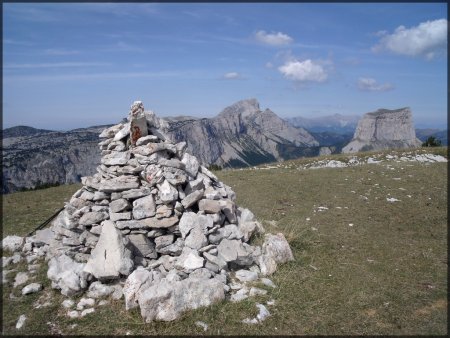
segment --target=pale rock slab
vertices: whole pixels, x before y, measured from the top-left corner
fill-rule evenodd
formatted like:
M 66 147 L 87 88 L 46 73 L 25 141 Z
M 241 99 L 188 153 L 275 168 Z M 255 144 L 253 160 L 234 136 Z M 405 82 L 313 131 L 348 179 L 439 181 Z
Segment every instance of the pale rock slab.
M 110 218 L 110 220 L 115 222 L 116 221 L 127 220 L 131 220 L 131 212 L 123 212 L 119 213 L 111 213 L 109 214 Z
M 199 207 L 199 210 L 203 211 L 206 213 L 212 214 L 216 214 L 220 212 L 221 210 L 221 208 L 220 201 L 216 200 L 208 199 L 203 199 L 198 202 Z
M 83 298 L 85 297 L 81 298 L 77 305 L 76 309 L 79 311 L 83 310 L 86 307 L 91 307 L 95 305 L 95 299 L 91 298 Z
M 75 304 L 75 302 L 71 299 L 67 299 L 62 302 L 62 306 L 67 309 L 72 308 Z
M 83 317 L 96 311 L 95 310 L 94 308 L 89 308 L 84 310 L 83 310 L 80 315 L 82 317 Z
M 191 230 L 185 240 L 185 245 L 190 248 L 198 250 L 208 244 L 208 241 L 202 230 L 199 226 L 197 226 Z
M 237 279 L 238 279 L 242 282 L 247 282 L 254 281 L 258 279 L 258 274 L 255 272 L 247 270 L 242 269 L 237 271 L 236 271 L 235 275 Z
M 267 294 L 267 290 L 262 289 L 254 287 L 251 287 L 249 293 L 249 295 L 250 297 L 258 295 L 265 295 Z
M 24 284 L 28 281 L 29 277 L 28 273 L 24 272 L 20 272 L 16 274 L 13 286 L 15 288 L 20 285 L 22 285 Z
M 204 263 L 204 258 L 203 258 L 199 256 L 197 251 L 188 247 L 184 247 L 181 254 L 175 264 L 176 268 L 184 271 L 189 273 L 196 269 L 203 267 Z
M 79 224 L 84 225 L 88 225 L 97 224 L 110 217 L 109 216 L 108 213 L 104 212 L 87 212 L 80 218 L 79 223 Z
M 22 328 L 25 323 L 25 322 L 27 318 L 25 315 L 20 315 L 20 316 L 16 324 L 16 329 L 18 330 Z
M 103 284 L 99 281 L 95 281 L 90 285 L 87 293 L 87 297 L 92 298 L 100 298 L 108 296 L 112 294 L 115 290 L 116 289 L 112 286 L 107 285 Z
M 285 263 L 294 259 L 292 252 L 287 241 L 282 233 L 277 233 L 276 235 L 270 234 L 265 235 L 265 241 L 262 246 L 263 252 L 269 255 L 274 259 L 276 263 Z
M 30 284 L 29 284 L 22 289 L 22 295 L 25 295 L 38 292 L 42 289 L 42 284 L 36 283 L 32 283 Z
M 195 178 L 197 175 L 199 167 L 199 163 L 195 156 L 193 156 L 187 153 L 184 153 L 184 154 L 181 161 L 185 166 L 185 169 L 188 174 L 192 177 Z
M 134 256 L 137 256 L 149 258 L 157 258 L 157 254 L 155 248 L 155 243 L 149 239 L 146 235 L 142 234 L 130 234 L 128 237 L 130 241 L 130 243 L 132 247 Z
M 176 319 L 184 312 L 188 310 L 208 306 L 225 298 L 224 285 L 215 279 L 205 279 L 187 278 L 180 281 L 168 281 L 163 279 L 158 283 L 145 290 L 140 296 L 138 301 L 141 309 L 141 314 L 145 319 L 146 323 L 154 320 L 171 321 Z
M 142 137 L 137 140 L 136 145 L 137 146 L 145 145 L 149 143 L 153 143 L 158 141 L 158 137 L 154 135 L 147 135 Z
M 137 199 L 133 202 L 133 211 L 132 211 L 134 220 L 135 219 L 141 219 L 155 216 L 156 212 L 156 207 L 153 195 L 149 195 L 144 197 Z
M 118 229 L 123 229 L 127 228 L 132 229 L 137 229 L 160 228 L 169 228 L 174 225 L 178 223 L 179 219 L 175 216 L 171 216 L 173 217 L 158 219 L 154 217 L 139 220 L 119 221 L 115 222 Z
M 131 208 L 131 205 L 129 201 L 123 198 L 118 198 L 120 199 L 113 200 L 109 205 L 109 212 L 112 213 L 118 213 L 124 210 L 127 210 Z
M 14 252 L 22 249 L 24 242 L 24 238 L 19 236 L 11 235 L 13 236 L 8 236 L 3 239 L 2 242 L 2 246 L 3 250 L 6 250 Z
M 124 165 L 130 160 L 130 154 L 129 152 L 115 151 L 110 152 L 112 153 L 103 156 L 101 160 L 101 163 L 107 166 Z M 90 199 L 93 199 L 93 195 L 92 198 Z
M 160 249 L 168 246 L 174 242 L 174 235 L 172 234 L 167 234 L 169 235 L 160 236 L 155 238 L 155 249 L 158 250 Z
M 123 175 L 118 177 L 103 181 L 93 187 L 98 190 L 105 193 L 118 192 L 133 189 L 139 188 L 139 178 L 136 176 Z
M 102 225 L 102 231 L 96 246 L 91 253 L 91 257 L 84 268 L 84 271 L 90 273 L 99 279 L 111 279 L 118 278 L 120 274 L 127 275 L 131 273 L 134 264 L 131 258 L 131 252 L 124 246 L 122 234 L 115 226 L 113 222 L 109 221 L 105 221 Z
M 158 282 L 161 278 L 161 274 L 157 271 L 149 271 L 141 267 L 139 267 L 129 275 L 127 279 L 123 288 L 123 292 L 125 300 L 125 306 L 127 311 L 138 306 L 138 300 L 141 293 L 147 289 L 153 284 Z
M 193 205 L 194 204 L 199 200 L 202 198 L 204 191 L 202 190 L 199 190 L 195 191 L 186 196 L 181 202 L 184 208 L 186 209 Z
M 61 293 L 64 295 L 69 296 L 73 295 L 79 292 L 83 289 L 87 287 L 87 274 L 83 271 L 85 264 L 76 262 L 64 254 L 59 256 L 51 258 L 48 264 L 49 268 L 47 272 L 47 276 L 52 282 L 52 287 L 54 288 L 61 289 Z
M 175 201 L 178 197 L 178 193 L 177 189 L 172 186 L 167 180 L 164 180 L 163 184 L 159 185 L 160 195 L 161 201 L 164 203 L 169 203 Z

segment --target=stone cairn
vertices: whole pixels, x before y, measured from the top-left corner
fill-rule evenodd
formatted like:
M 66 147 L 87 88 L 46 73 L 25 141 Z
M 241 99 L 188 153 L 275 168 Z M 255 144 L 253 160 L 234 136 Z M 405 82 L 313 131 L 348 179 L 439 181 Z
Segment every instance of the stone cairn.
M 287 241 L 281 233 L 276 235 L 266 234 L 263 246 L 253 246 L 248 243 L 252 235 L 265 232 L 250 210 L 236 206 L 234 191 L 222 182 L 193 156 L 186 152 L 186 142 L 172 143 L 159 128 L 163 122 L 152 112 L 145 111 L 142 102 L 136 101 L 131 107 L 127 121 L 106 129 L 100 134 L 102 155 L 101 164 L 93 176 L 82 178 L 83 187 L 75 193 L 49 228 L 37 231 L 34 236 L 27 238 L 22 251 L 46 256 L 49 267 L 47 275 L 53 288 L 60 289 L 62 294 L 70 296 L 87 291 L 87 296 L 97 298 L 112 295 L 119 299 L 124 295 L 126 310 L 139 306 L 144 320 L 174 320 L 187 310 L 209 305 L 226 298 L 235 301 L 267 291 L 253 287 L 247 287 L 246 283 L 259 280 L 273 286 L 270 280 L 263 278 L 275 272 L 277 265 L 294 259 Z

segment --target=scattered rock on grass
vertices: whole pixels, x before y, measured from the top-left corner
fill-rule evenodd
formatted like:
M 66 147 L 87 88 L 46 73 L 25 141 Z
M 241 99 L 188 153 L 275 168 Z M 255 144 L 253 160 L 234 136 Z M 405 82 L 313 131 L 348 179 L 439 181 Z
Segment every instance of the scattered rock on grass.
M 42 289 L 42 284 L 36 283 L 32 283 L 30 284 L 29 284 L 22 289 L 22 295 L 25 295 L 38 292 Z
M 21 315 L 18 320 L 16 324 L 16 329 L 21 329 L 25 323 L 25 322 L 27 318 L 25 315 Z

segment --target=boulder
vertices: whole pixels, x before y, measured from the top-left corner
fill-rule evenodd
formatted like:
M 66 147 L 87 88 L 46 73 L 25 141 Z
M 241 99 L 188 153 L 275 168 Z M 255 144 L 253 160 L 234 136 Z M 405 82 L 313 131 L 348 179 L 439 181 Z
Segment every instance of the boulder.
M 138 301 L 140 294 L 148 288 L 153 284 L 159 282 L 161 278 L 161 274 L 157 271 L 149 271 L 141 267 L 139 267 L 131 273 L 128 277 L 123 288 L 123 292 L 125 299 L 125 306 L 127 311 L 138 306 Z
M 112 279 L 117 278 L 121 275 L 127 275 L 131 273 L 134 264 L 131 256 L 131 251 L 124 246 L 123 241 L 123 237 L 120 231 L 115 226 L 113 222 L 109 221 L 104 221 L 102 225 L 102 231 L 99 239 L 91 254 L 91 256 L 84 268 L 84 271 L 92 274 L 98 279 Z
M 83 271 L 85 264 L 75 262 L 68 255 L 62 254 L 64 255 L 57 256 L 50 259 L 48 264 L 49 268 L 47 272 L 47 276 L 52 282 L 52 288 L 61 289 L 61 293 L 64 295 L 69 296 L 76 294 L 87 287 L 87 274 Z
M 24 242 L 24 238 L 19 236 L 12 235 L 11 237 L 11 235 L 6 237 L 2 240 L 2 246 L 3 250 L 7 250 L 12 252 L 19 251 L 22 249 Z
M 225 299 L 224 288 L 224 284 L 215 279 L 207 279 L 187 278 L 180 281 L 168 281 L 164 279 L 152 285 L 141 293 L 138 300 L 142 315 L 146 322 L 150 322 L 154 320 L 171 321 L 180 317 L 182 313 L 190 309 L 196 309 L 201 307 L 205 307 Z

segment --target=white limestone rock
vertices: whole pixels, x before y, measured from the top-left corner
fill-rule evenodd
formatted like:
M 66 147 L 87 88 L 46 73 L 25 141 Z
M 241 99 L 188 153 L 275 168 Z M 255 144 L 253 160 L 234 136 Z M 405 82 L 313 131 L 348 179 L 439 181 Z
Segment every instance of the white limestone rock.
M 161 274 L 157 271 L 149 271 L 141 267 L 139 267 L 129 275 L 127 279 L 123 288 L 123 292 L 125 299 L 125 307 L 127 311 L 138 306 L 138 300 L 141 293 L 147 289 L 153 284 L 159 282 L 161 278 Z
M 84 271 L 92 274 L 98 279 L 113 279 L 117 278 L 121 275 L 129 275 L 131 272 L 134 264 L 131 255 L 131 251 L 124 246 L 123 241 L 123 237 L 120 231 L 115 226 L 113 222 L 109 221 L 104 221 L 102 224 L 102 231 L 99 239 L 91 254 L 91 256 L 84 268 Z
M 177 224 L 179 220 L 177 216 L 173 216 L 168 218 L 157 219 L 156 217 L 152 217 L 139 220 L 117 221 L 116 225 L 118 229 L 123 229 L 128 228 L 133 230 L 134 229 L 165 228 L 169 228 Z
M 276 263 L 285 263 L 294 260 L 293 254 L 287 241 L 282 233 L 277 233 L 276 235 L 270 234 L 265 235 L 265 241 L 262 246 L 263 252 L 269 254 L 274 259 Z
M 79 223 L 79 224 L 84 225 L 88 225 L 97 224 L 110 217 L 109 216 L 108 213 L 104 212 L 87 212 L 80 218 Z
M 198 190 L 191 193 L 184 198 L 183 198 L 181 202 L 184 208 L 186 209 L 190 207 L 196 203 L 196 202 L 202 198 L 204 191 L 202 190 Z
M 79 311 L 83 310 L 86 307 L 93 307 L 95 304 L 95 299 L 91 298 L 83 298 L 85 297 L 81 298 L 77 305 L 76 309 Z
M 169 203 L 175 201 L 178 197 L 178 193 L 177 189 L 172 186 L 167 180 L 163 180 L 165 181 L 158 187 L 160 191 L 160 197 L 162 202 L 165 203 Z
M 255 272 L 247 270 L 242 269 L 237 271 L 236 271 L 235 275 L 237 279 L 238 279 L 242 282 L 247 282 L 254 281 L 258 279 L 258 274 Z
M 202 230 L 199 225 L 191 230 L 185 240 L 185 245 L 190 248 L 198 250 L 208 244 L 208 241 Z
M 112 286 L 108 286 L 110 285 L 103 284 L 99 281 L 95 281 L 90 285 L 87 293 L 87 297 L 92 298 L 96 298 L 94 299 L 105 297 L 111 295 L 115 290 L 116 289 Z
M 19 236 L 14 235 L 5 237 L 2 241 L 2 246 L 3 250 L 7 250 L 13 252 L 19 251 L 21 250 L 23 245 L 24 245 L 24 238 Z
M 25 295 L 38 292 L 42 289 L 42 284 L 36 283 L 32 283 L 30 284 L 29 284 L 22 289 L 22 295 Z
M 29 278 L 29 274 L 25 272 L 20 272 L 16 274 L 13 286 L 15 288 L 20 285 L 21 285 L 25 284 L 28 280 Z
M 120 199 L 113 200 L 113 201 L 109 203 L 109 212 L 112 213 L 118 213 L 131 208 L 131 205 L 129 201 L 123 198 L 118 198 Z
M 61 293 L 67 296 L 71 296 L 79 292 L 87 287 L 87 274 L 83 271 L 85 264 L 76 262 L 66 255 L 62 255 L 51 258 L 48 264 L 49 268 L 47 272 L 47 276 L 52 282 L 52 288 L 61 289 Z
M 83 317 L 91 313 L 95 312 L 95 308 L 90 308 L 83 310 L 80 315 L 82 317 Z
M 156 207 L 153 195 L 149 195 L 144 197 L 137 199 L 133 202 L 133 209 L 132 213 L 134 219 L 141 219 L 155 216 L 156 212 Z
M 215 279 L 205 279 L 187 278 L 180 281 L 168 281 L 164 279 L 148 288 L 140 294 L 138 301 L 141 310 L 141 314 L 147 323 L 154 320 L 171 321 L 180 317 L 182 313 L 190 309 L 195 309 L 207 306 L 222 300 L 225 298 L 224 288 L 224 284 Z
M 188 174 L 192 177 L 195 178 L 197 175 L 199 168 L 199 163 L 196 157 L 191 155 L 188 153 L 184 153 L 184 154 L 181 161 L 185 165 L 185 169 Z
M 20 315 L 20 316 L 16 324 L 16 329 L 18 330 L 22 328 L 25 323 L 25 322 L 27 318 L 25 315 Z
M 147 235 L 141 234 L 130 234 L 128 237 L 131 247 L 133 251 L 133 255 L 136 256 L 144 257 L 149 258 L 157 258 L 157 254 L 155 248 L 155 243 L 146 236 Z
M 204 263 L 204 258 L 203 258 L 199 256 L 197 251 L 188 247 L 184 247 L 181 254 L 175 264 L 176 268 L 184 271 L 189 273 L 196 269 L 203 267 Z

